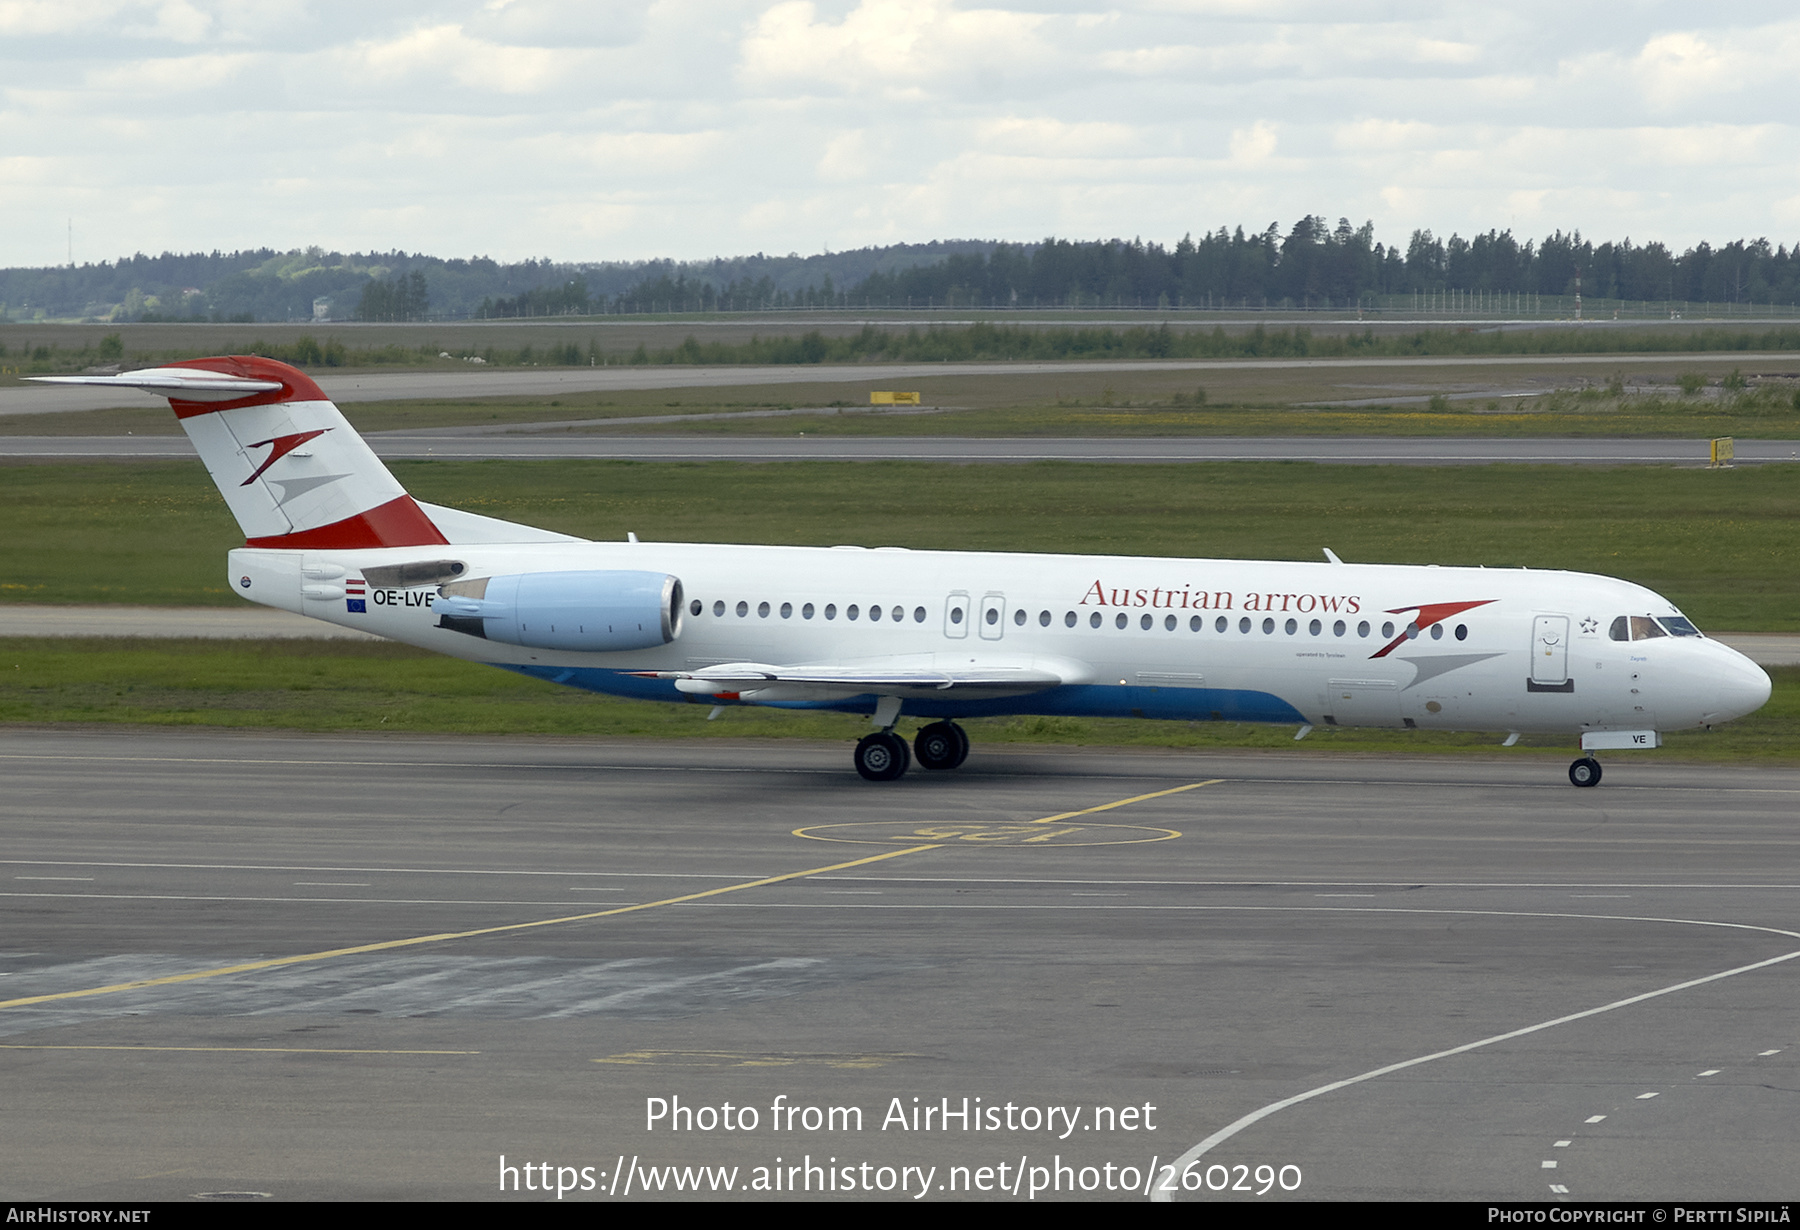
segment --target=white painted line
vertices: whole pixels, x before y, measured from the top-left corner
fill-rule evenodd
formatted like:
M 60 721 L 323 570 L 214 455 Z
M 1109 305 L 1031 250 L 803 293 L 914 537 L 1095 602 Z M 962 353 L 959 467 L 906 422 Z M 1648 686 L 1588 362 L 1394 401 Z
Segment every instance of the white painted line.
M 0 899 L 38 899 L 154 901 L 221 902 L 229 903 L 329 905 L 344 904 L 369 905 L 375 904 L 419 906 L 485 906 L 538 908 L 587 907 L 602 903 L 565 901 L 553 899 L 530 900 L 478 899 L 472 900 L 454 899 L 316 898 L 281 896 L 217 896 L 158 894 L 97 894 L 0 892 Z
M 1545 1160 L 1541 1162 L 1541 1169 L 1556 1169 L 1558 1166 L 1558 1162 L 1554 1160 Z
M 1707 1077 L 1713 1075 L 1719 1074 L 1721 1070 L 1715 1069 L 1703 1071 L 1697 1074 L 1700 1077 Z
M 1560 1194 L 1568 1194 L 1568 1190 L 1567 1186 L 1559 1184 L 1552 1184 L 1548 1186 L 1552 1192 Z
M 1607 1118 L 1607 1115 L 1594 1115 L 1585 1120 L 1586 1123 L 1593 1124 L 1601 1122 Z
M 371 883 L 363 882 L 293 882 L 294 886 L 317 886 L 340 887 L 370 887 Z
M 1637 1100 L 1648 1100 L 1659 1096 L 1659 1092 L 1655 1091 L 1651 1091 L 1643 1094 L 1638 1095 Z
M 1631 894 L 1571 894 L 1571 899 L 1628 899 Z
M 1286 1108 L 1338 1090 L 1416 1066 L 1519 1038 L 1575 1021 L 1582 1020 L 1745 973 L 1767 968 L 1800 957 L 1800 949 L 1771 958 L 1687 981 L 1458 1046 L 1374 1069 L 1339 1081 L 1332 1082 L 1267 1105 L 1240 1118 L 1207 1137 L 1172 1162 L 1174 1173 L 1182 1173 L 1201 1156 L 1245 1129 Z M 1799 937 L 1793 932 L 1736 924 L 1726 926 Z M 1152 1196 L 1152 1202 L 1170 1203 L 1171 1193 L 1158 1189 Z
M 1758 1053 L 1760 1058 L 1774 1055 L 1781 1052 L 1781 1048 L 1777 1048 Z
M 68 881 L 91 882 L 95 877 L 69 876 L 15 876 L 14 880 L 25 881 Z
M 1569 1147 L 1573 1141 L 1565 1139 L 1554 1142 L 1553 1147 L 1560 1148 L 1564 1148 Z

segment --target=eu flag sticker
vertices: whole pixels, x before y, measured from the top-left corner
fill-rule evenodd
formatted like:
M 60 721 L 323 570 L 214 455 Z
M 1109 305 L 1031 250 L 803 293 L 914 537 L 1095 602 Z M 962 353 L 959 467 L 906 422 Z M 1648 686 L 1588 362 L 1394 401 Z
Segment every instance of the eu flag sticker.
M 360 598 L 347 599 L 347 609 L 349 613 L 366 613 L 366 599 Z

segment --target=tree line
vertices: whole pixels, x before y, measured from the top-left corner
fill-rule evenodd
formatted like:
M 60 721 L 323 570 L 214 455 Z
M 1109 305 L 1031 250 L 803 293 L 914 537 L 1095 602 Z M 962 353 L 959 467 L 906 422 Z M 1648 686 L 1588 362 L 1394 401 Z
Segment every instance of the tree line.
M 313 249 L 282 254 L 267 250 L 193 257 L 131 258 L 113 265 L 0 271 L 0 319 L 29 319 L 38 311 L 112 319 L 309 320 L 322 300 L 327 316 L 383 320 L 776 310 L 839 307 L 959 307 L 1326 308 L 1393 306 L 1396 295 L 1440 304 L 1452 296 L 1480 296 L 1485 303 L 1522 305 L 1525 296 L 1752 305 L 1800 303 L 1800 246 L 1775 245 L 1765 238 L 1696 245 L 1679 253 L 1660 242 L 1591 241 L 1578 231 L 1522 240 L 1509 230 L 1443 238 L 1415 229 L 1404 246 L 1377 241 L 1374 226 L 1308 215 L 1284 231 L 1277 223 L 1255 232 L 1222 228 L 1171 244 L 1119 239 L 1083 241 L 1051 237 L 1037 243 L 958 241 L 800 256 L 571 265 L 544 260 L 502 264 L 484 257 L 448 260 L 403 252 L 347 256 Z M 206 286 L 179 283 L 218 275 Z

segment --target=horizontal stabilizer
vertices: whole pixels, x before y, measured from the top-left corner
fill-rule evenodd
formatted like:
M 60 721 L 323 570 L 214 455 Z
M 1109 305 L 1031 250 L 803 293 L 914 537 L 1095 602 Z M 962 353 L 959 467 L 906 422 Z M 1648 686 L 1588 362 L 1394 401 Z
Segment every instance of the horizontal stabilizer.
M 235 400 L 261 393 L 273 392 L 283 387 L 281 382 L 242 377 L 203 369 L 182 367 L 144 369 L 115 375 L 93 375 L 30 377 L 34 382 L 138 389 L 158 396 L 173 397 L 183 401 L 200 402 Z

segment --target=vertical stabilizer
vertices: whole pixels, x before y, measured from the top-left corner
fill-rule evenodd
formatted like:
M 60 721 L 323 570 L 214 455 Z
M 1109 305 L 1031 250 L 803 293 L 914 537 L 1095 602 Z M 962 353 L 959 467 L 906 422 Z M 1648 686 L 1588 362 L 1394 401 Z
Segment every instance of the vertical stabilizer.
M 167 398 L 246 536 L 246 546 L 267 548 L 365 548 L 446 544 L 446 538 L 308 375 L 284 363 L 255 356 L 229 356 L 184 361 L 115 376 L 52 378 L 60 382 L 135 387 Z

